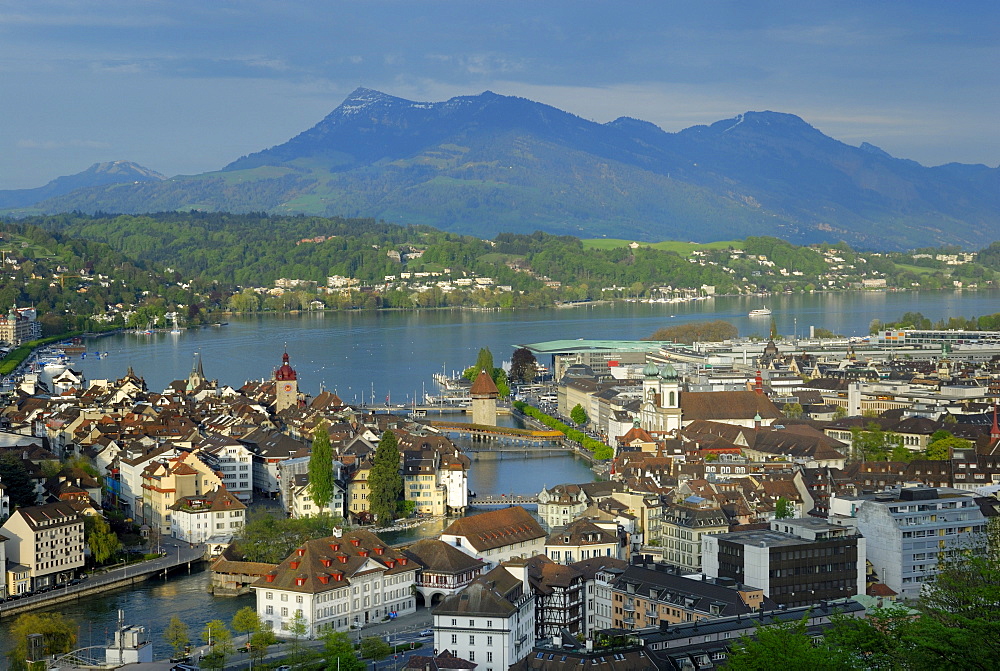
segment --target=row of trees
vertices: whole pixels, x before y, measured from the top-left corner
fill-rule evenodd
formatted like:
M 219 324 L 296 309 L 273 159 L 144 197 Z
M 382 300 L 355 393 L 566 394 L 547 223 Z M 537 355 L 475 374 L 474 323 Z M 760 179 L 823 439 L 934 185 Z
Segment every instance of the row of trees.
M 716 320 L 704 322 L 695 322 L 676 325 L 659 329 L 643 340 L 654 341 L 662 341 L 689 344 L 697 342 L 729 340 L 738 336 L 738 329 L 732 324 L 723 320 Z
M 515 401 L 513 407 L 518 411 L 537 420 L 549 428 L 560 431 L 568 438 L 578 443 L 586 450 L 592 453 L 596 460 L 605 460 L 613 458 L 614 450 L 604 443 L 588 436 L 581 431 L 568 425 L 553 417 L 521 401 Z
M 942 429 L 935 432 L 931 435 L 926 449 L 915 451 L 904 446 L 902 436 L 893 432 L 883 430 L 877 422 L 868 422 L 867 428 L 852 427 L 852 448 L 855 458 L 864 461 L 897 461 L 908 462 L 915 459 L 950 460 L 953 450 L 973 448 L 970 441 L 953 436 L 949 431 Z

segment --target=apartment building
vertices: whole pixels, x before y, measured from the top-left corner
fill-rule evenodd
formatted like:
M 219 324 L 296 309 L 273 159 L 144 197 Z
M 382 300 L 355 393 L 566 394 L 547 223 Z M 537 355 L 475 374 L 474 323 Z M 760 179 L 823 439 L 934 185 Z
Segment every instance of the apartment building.
M 64 583 L 74 578 L 77 571 L 84 566 L 84 521 L 68 503 L 52 503 L 44 505 L 16 509 L 0 528 L 0 532 L 6 537 L 6 553 L 8 562 L 14 566 L 17 573 L 26 574 L 29 586 L 27 592 Z M 22 575 L 21 585 L 25 585 Z

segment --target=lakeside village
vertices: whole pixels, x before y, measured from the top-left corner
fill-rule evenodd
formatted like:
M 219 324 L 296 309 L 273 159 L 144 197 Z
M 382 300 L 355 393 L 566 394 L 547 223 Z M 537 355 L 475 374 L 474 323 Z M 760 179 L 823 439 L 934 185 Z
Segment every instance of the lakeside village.
M 831 625 L 834 611 L 858 618 L 893 602 L 911 605 L 938 570 L 939 559 L 983 531 L 1000 508 L 1000 432 L 995 404 L 1000 385 L 1000 332 L 912 331 L 884 332 L 870 344 L 841 339 L 694 344 L 569 340 L 525 345 L 535 356 L 551 358 L 555 389 L 522 385 L 514 412 L 533 404 L 556 416 L 575 417 L 615 448 L 604 481 L 558 484 L 537 493 L 536 515 L 516 504 L 469 515 L 468 474 L 476 464 L 426 418 L 360 411 L 326 390 L 313 398 L 302 393 L 288 352 L 270 378 L 234 388 L 207 378 L 200 358 L 187 378 L 154 392 L 131 367 L 121 379 L 88 381 L 70 365 L 45 390 L 36 376 L 25 375 L 0 413 L 3 523 L 0 562 L 5 572 L 0 616 L 9 616 L 21 603 L 75 590 L 92 550 L 84 538 L 84 518 L 107 518 L 117 530 L 128 520 L 151 539 L 160 535 L 205 548 L 217 595 L 253 592 L 260 622 L 280 637 L 316 637 L 431 608 L 436 659 L 416 657 L 421 667 L 482 669 L 573 668 L 588 661 L 613 668 L 701 669 L 718 667 L 738 638 L 760 624 L 804 619 L 813 633 Z M 377 450 L 388 432 L 395 436 L 403 498 L 414 515 L 454 517 L 441 535 L 398 547 L 386 543 L 371 524 L 370 487 Z M 302 543 L 274 563 L 246 559 L 230 541 L 238 538 L 253 500 L 275 501 L 293 519 L 331 512 L 353 525 Z M 331 499 L 324 504 L 310 499 L 309 461 L 317 428 L 329 435 L 334 478 Z M 498 389 L 482 372 L 467 389 L 476 428 L 496 424 Z M 150 661 L 149 632 L 135 638 L 133 661 Z

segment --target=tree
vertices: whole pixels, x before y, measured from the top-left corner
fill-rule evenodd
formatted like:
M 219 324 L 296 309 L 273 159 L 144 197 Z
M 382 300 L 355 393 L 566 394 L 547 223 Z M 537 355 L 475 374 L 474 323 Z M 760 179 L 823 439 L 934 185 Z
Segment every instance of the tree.
M 320 511 L 328 509 L 334 493 L 334 478 L 332 449 L 329 435 L 325 423 L 321 422 L 315 429 L 308 466 L 308 474 L 309 478 L 308 491 L 310 498 Z
M 514 382 L 525 383 L 530 383 L 535 379 L 537 368 L 537 360 L 531 350 L 522 347 L 514 350 L 511 360 L 510 379 Z
M 172 616 L 164 633 L 164 638 L 174 651 L 174 657 L 179 656 L 190 642 L 189 630 L 188 625 L 177 616 Z
M 578 425 L 582 425 L 586 424 L 588 420 L 588 416 L 581 404 L 576 404 L 572 409 L 570 413 L 570 419 Z
M 398 503 L 403 497 L 403 481 L 400 471 L 400 457 L 397 438 L 392 431 L 386 430 L 376 449 L 368 478 L 369 494 L 369 510 L 376 518 L 378 526 L 383 527 L 390 526 L 396 517 Z
M 832 417 L 836 420 L 842 419 L 848 416 L 848 412 L 846 407 L 842 406 L 837 406 Z
M 889 455 L 889 461 L 900 462 L 909 462 L 917 455 L 903 445 L 895 445 Z
M 235 613 L 231 622 L 234 631 L 238 634 L 243 634 L 247 635 L 262 630 L 262 622 L 256 610 L 250 606 L 245 606 Z
M 211 651 L 202 657 L 201 664 L 210 668 L 217 669 L 223 669 L 227 659 L 234 651 L 231 632 L 221 620 L 213 620 L 207 623 L 202 633 L 202 640 L 211 646 Z
M 794 517 L 795 513 L 795 509 L 793 504 L 789 500 L 784 497 L 779 497 L 776 502 L 775 509 L 775 519 L 788 519 Z
M 358 658 L 355 652 L 353 643 L 348 633 L 328 630 L 323 634 L 324 656 L 327 662 L 327 671 L 363 671 L 366 665 Z
M 252 662 L 260 663 L 266 658 L 268 647 L 278 641 L 272 631 L 262 629 L 251 634 L 249 638 L 249 643 L 250 649 L 249 651 Z
M 975 535 L 967 546 L 942 553 L 938 563 L 939 570 L 933 581 L 924 586 L 918 606 L 921 615 L 906 636 L 913 646 L 917 668 L 944 668 L 983 669 L 996 668 L 996 661 L 1000 656 L 1000 612 L 996 607 L 1000 597 L 1000 527 L 995 517 L 990 519 L 986 532 Z
M 839 671 L 853 667 L 846 653 L 820 645 L 815 645 L 807 630 L 806 619 L 758 627 L 753 636 L 745 635 L 733 645 L 725 665 L 726 671 L 771 671 L 775 669 L 809 669 L 813 671 Z
M 118 537 L 112 530 L 105 519 L 98 515 L 84 515 L 86 542 L 91 551 L 95 564 L 102 564 L 111 558 L 121 549 L 122 545 Z
M 697 341 L 721 341 L 734 338 L 738 335 L 738 329 L 731 323 L 721 320 L 706 322 L 697 322 L 673 326 L 659 329 L 650 336 L 643 339 L 650 341 L 663 341 L 690 344 Z
M 367 659 L 371 659 L 375 661 L 380 661 L 386 658 L 391 652 L 391 646 L 379 637 L 373 636 L 362 638 L 360 647 L 361 657 Z
M 13 506 L 18 508 L 36 505 L 37 497 L 28 470 L 21 458 L 12 452 L 7 452 L 0 456 L 0 481 L 9 495 Z
M 28 636 L 34 634 L 42 634 L 42 654 L 49 655 L 65 653 L 74 649 L 76 643 L 77 625 L 72 621 L 65 618 L 60 612 L 49 613 L 27 613 L 19 615 L 10 628 L 10 635 L 15 647 L 8 655 L 11 669 L 25 669 L 29 667 L 25 664 L 28 654 Z
M 236 541 L 237 546 L 247 560 L 275 564 L 279 563 L 297 547 L 309 539 L 333 535 L 335 529 L 343 525 L 343 518 L 325 513 L 303 518 L 292 518 L 278 517 L 268 512 L 261 512 L 253 515 L 240 531 Z
M 773 316 L 770 321 L 770 329 L 769 334 L 771 340 L 776 340 L 780 337 L 778 331 L 776 320 Z
M 972 449 L 972 444 L 970 441 L 949 435 L 949 437 L 939 439 L 929 443 L 925 451 L 926 458 L 930 460 L 946 460 L 950 459 L 953 451 L 957 450 Z
M 292 634 L 293 638 L 290 655 L 290 660 L 295 666 L 307 662 L 312 657 L 312 653 L 303 646 L 302 639 L 308 635 L 309 631 L 309 624 L 301 609 L 296 609 L 288 627 L 288 631 Z
M 474 380 L 480 371 L 485 371 L 491 378 L 494 377 L 494 364 L 493 355 L 487 346 L 479 350 L 475 364 L 463 372 L 463 376 L 467 379 Z
M 804 411 L 800 403 L 793 402 L 783 404 L 782 411 L 787 418 L 796 419 L 800 419 L 803 415 Z

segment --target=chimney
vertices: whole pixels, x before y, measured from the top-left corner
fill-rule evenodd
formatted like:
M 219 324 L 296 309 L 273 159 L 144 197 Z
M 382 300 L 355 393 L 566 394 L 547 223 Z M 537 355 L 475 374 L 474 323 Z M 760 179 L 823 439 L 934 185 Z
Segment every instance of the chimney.
M 990 436 L 991 440 L 995 442 L 998 439 L 1000 439 L 1000 427 L 998 427 L 997 410 L 997 406 L 995 403 L 994 408 L 993 417 L 993 421 L 992 426 L 990 432 Z
M 754 392 L 759 395 L 763 395 L 762 374 L 760 370 L 757 370 L 756 373 L 754 385 Z

